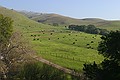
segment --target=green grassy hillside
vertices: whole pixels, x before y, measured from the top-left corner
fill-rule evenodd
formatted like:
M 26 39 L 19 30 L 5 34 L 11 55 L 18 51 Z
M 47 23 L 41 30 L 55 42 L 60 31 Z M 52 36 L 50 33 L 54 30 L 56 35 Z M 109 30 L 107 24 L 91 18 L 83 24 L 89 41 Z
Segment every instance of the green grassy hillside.
M 100 55 L 98 55 L 97 50 L 98 43 L 100 40 L 100 35 L 96 35 L 88 34 L 80 32 L 72 31 L 68 30 L 64 27 L 60 26 L 61 27 L 56 27 L 39 23 L 36 22 L 31 20 L 19 13 L 13 10 L 5 9 L 7 8 L 0 7 L 0 14 L 2 14 L 5 16 L 11 17 L 14 21 L 14 31 L 18 31 L 22 32 L 24 37 L 29 41 L 29 43 L 33 49 L 34 50 L 35 50 L 38 56 L 41 56 L 46 59 L 62 66 L 73 69 L 80 70 L 81 72 L 84 63 L 89 63 L 95 61 L 97 61 L 98 63 L 104 58 Z
M 99 36 L 84 33 L 74 32 L 70 33 L 72 32 L 54 32 L 42 31 L 44 32 L 33 33 L 32 32 L 30 37 L 29 35 L 29 40 L 31 40 L 31 43 L 35 46 L 33 47 L 37 52 L 37 54 L 55 63 L 63 66 L 69 68 L 80 70 L 82 70 L 83 64 L 85 63 L 89 63 L 95 61 L 99 63 L 103 58 L 103 57 L 97 54 L 97 50 L 96 50 L 98 43 L 100 40 L 100 36 L 98 35 Z
M 25 11 L 27 12 L 19 12 L 21 13 L 33 20 L 38 21 L 45 24 L 49 24 L 58 23 L 60 25 L 65 25 L 63 26 L 68 25 L 74 24 L 77 25 L 85 25 L 92 24 L 96 26 L 97 27 L 106 29 L 111 30 L 116 30 L 120 29 L 120 21 L 109 21 L 101 19 L 96 18 L 92 18 L 78 19 L 68 17 L 56 14 L 45 14 L 39 13 L 29 12 Z
M 41 30 L 42 26 L 44 29 L 44 27 L 49 28 L 52 26 L 42 24 L 40 23 L 34 22 L 36 21 L 31 20 L 23 15 L 12 9 L 8 9 L 3 7 L 0 7 L 0 14 L 4 14 L 2 15 L 7 16 L 12 18 L 13 21 L 14 19 L 14 28 L 18 30 L 20 29 L 20 31 L 29 31 L 27 32 L 32 31 L 34 31 L 39 29 L 40 28 Z

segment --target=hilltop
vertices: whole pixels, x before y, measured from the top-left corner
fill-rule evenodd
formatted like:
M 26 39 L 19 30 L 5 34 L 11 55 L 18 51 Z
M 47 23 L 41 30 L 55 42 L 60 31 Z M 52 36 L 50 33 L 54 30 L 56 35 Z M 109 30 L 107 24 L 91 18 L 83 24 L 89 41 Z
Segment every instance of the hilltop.
M 65 16 L 63 16 L 58 14 L 50 13 L 52 14 L 44 13 L 30 12 L 32 11 L 29 12 L 25 11 L 21 11 L 19 12 L 31 19 L 42 23 L 53 24 L 51 23 L 56 23 L 64 25 L 77 24 L 82 24 L 80 25 L 85 24 L 94 23 L 103 21 L 105 20 L 94 18 L 89 18 L 81 19 L 77 19 Z
M 120 21 L 116 20 L 113 21 L 107 20 L 96 18 L 92 18 L 78 19 L 73 18 L 65 16 L 59 15 L 60 14 L 56 14 L 52 13 L 54 14 L 50 13 L 52 14 L 44 13 L 30 12 L 25 11 L 21 11 L 19 12 L 31 19 L 41 23 L 53 25 L 55 23 L 57 23 L 59 25 L 64 25 L 65 26 L 73 24 L 76 25 L 85 25 L 92 24 L 96 26 L 96 27 L 105 28 L 103 29 L 113 30 L 120 29 Z

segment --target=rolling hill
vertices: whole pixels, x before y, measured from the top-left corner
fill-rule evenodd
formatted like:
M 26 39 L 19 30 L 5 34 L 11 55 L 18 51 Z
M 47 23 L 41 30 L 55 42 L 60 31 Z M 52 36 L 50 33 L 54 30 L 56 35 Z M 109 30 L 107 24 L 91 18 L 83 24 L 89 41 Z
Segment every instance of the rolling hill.
M 51 26 L 42 24 L 35 21 L 31 20 L 25 16 L 12 9 L 8 9 L 4 7 L 0 7 L 0 14 L 3 14 L 5 16 L 12 18 L 12 19 L 14 22 L 14 29 L 18 31 L 26 32 L 27 30 L 27 32 L 31 31 L 35 31 L 39 29 L 46 28 L 51 28 Z
M 30 12 L 24 11 L 19 12 L 21 13 L 33 20 L 38 21 L 42 23 L 53 24 L 51 23 L 56 23 L 64 25 L 75 24 L 86 24 L 100 22 L 105 20 L 94 18 L 96 19 L 92 18 L 81 19 L 77 19 L 69 17 L 63 16 L 58 14 L 54 14 L 40 13 Z
M 102 56 L 97 54 L 97 47 L 98 43 L 100 40 L 100 35 L 96 36 L 97 35 L 88 34 L 80 32 L 68 30 L 63 26 L 61 26 L 57 27 L 40 23 L 39 23 L 35 21 L 31 20 L 25 16 L 12 9 L 8 9 L 1 7 L 0 8 L 0 14 L 2 14 L 5 16 L 11 17 L 14 21 L 14 31 L 18 31 L 22 33 L 24 37 L 23 36 L 25 43 L 27 39 L 27 41 L 31 47 L 36 53 L 39 56 L 43 57 L 43 58 L 48 60 L 54 63 L 67 68 L 74 69 L 80 71 L 82 71 L 83 65 L 85 63 L 89 63 L 95 61 L 98 63 L 104 58 Z M 54 16 L 58 16 L 60 15 L 56 15 Z M 91 41 L 93 42 L 95 43 L 91 43 Z M 39 15 L 38 13 L 37 15 Z M 62 18 L 64 18 L 63 16 Z M 88 44 L 90 45 L 87 45 Z
M 53 25 L 55 23 L 59 24 L 60 25 L 64 25 L 65 26 L 73 24 L 76 25 L 85 25 L 92 24 L 96 26 L 97 27 L 106 29 L 111 30 L 115 30 L 120 29 L 120 21 L 115 20 L 117 21 L 112 21 L 95 18 L 92 18 L 78 19 L 73 18 L 64 16 L 57 14 L 53 14 L 41 13 L 37 13 L 24 11 L 20 11 L 20 13 L 24 14 L 26 16 L 31 19 L 41 23 Z

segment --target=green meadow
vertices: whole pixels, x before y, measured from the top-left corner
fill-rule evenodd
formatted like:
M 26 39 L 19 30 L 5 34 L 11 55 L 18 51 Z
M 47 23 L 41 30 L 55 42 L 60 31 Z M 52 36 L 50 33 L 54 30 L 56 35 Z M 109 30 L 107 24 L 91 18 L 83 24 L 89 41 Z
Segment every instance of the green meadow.
M 67 68 L 74 69 L 80 71 L 82 71 L 83 65 L 85 63 L 89 63 L 95 61 L 99 62 L 102 61 L 103 57 L 99 55 L 98 54 L 97 49 L 98 43 L 100 40 L 100 35 L 96 35 L 88 34 L 82 32 L 70 31 L 65 29 L 64 30 L 62 26 L 60 31 L 60 29 L 58 30 L 54 28 L 53 31 L 51 28 L 50 30 L 48 29 L 41 30 L 34 32 L 28 33 L 27 37 L 32 45 L 33 49 L 36 51 L 38 56 L 41 56 L 46 59 L 52 62 L 65 67 Z
M 98 54 L 97 50 L 98 42 L 100 42 L 100 35 L 89 34 L 81 32 L 73 31 L 69 31 L 71 30 L 66 29 L 66 27 L 62 26 L 52 26 L 35 22 L 36 21 L 31 20 L 19 13 L 13 10 L 5 9 L 7 8 L 0 7 L 0 14 L 2 14 L 5 16 L 11 17 L 14 21 L 14 32 L 20 32 L 24 38 L 25 43 L 26 41 L 29 42 L 30 47 L 35 51 L 37 55 L 46 59 L 52 62 L 67 68 L 74 69 L 78 71 L 82 71 L 83 65 L 85 63 L 90 63 L 94 61 L 95 61 L 98 63 L 100 63 L 103 59 L 103 57 L 102 56 Z

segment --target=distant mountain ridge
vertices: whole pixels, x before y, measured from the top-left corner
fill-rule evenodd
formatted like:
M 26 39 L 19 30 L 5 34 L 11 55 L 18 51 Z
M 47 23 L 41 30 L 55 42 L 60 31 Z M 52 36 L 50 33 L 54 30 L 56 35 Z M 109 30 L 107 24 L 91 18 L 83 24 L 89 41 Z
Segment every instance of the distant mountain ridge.
M 51 25 L 55 23 L 57 23 L 59 25 L 64 25 L 65 26 L 74 24 L 75 25 L 87 25 L 92 24 L 96 26 L 97 27 L 103 28 L 111 30 L 118 28 L 116 29 L 120 29 L 120 20 L 107 20 L 96 18 L 91 18 L 77 19 L 65 16 L 63 16 L 58 14 L 50 13 L 52 14 L 45 13 L 41 13 L 31 12 L 23 11 L 25 12 L 21 11 L 20 12 L 20 13 L 35 21 L 46 24 L 50 24 Z
M 105 21 L 103 19 L 93 18 L 92 18 L 78 19 L 65 16 L 57 14 L 51 13 L 50 14 L 46 13 L 41 13 L 33 12 L 29 11 L 31 12 L 23 11 L 21 11 L 19 12 L 26 16 L 36 21 L 39 20 L 46 20 L 42 23 L 54 23 L 52 21 L 56 22 L 57 23 L 62 23 L 64 20 L 64 24 L 66 20 L 66 25 L 68 21 L 69 24 L 74 23 L 72 24 L 76 23 L 74 24 L 80 24 L 77 22 L 85 23 L 83 24 L 88 23 L 95 21 L 96 22 Z

